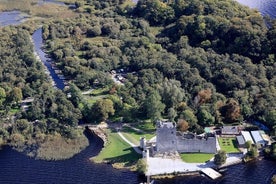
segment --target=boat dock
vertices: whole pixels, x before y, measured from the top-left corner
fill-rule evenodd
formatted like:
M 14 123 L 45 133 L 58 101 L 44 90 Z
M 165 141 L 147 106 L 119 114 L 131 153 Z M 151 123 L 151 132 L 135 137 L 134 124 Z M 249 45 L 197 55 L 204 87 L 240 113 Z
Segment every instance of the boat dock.
M 218 178 L 222 176 L 220 173 L 211 168 L 204 168 L 206 169 L 202 169 L 201 172 L 203 173 L 212 179 L 213 179 L 213 180 Z

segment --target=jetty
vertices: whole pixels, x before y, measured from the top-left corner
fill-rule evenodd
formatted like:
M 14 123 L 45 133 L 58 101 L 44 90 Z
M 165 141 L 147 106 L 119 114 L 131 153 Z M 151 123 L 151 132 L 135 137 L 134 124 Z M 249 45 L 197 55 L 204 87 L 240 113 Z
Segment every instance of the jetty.
M 200 171 L 209 177 L 214 180 L 222 176 L 220 173 L 211 168 L 205 168 Z

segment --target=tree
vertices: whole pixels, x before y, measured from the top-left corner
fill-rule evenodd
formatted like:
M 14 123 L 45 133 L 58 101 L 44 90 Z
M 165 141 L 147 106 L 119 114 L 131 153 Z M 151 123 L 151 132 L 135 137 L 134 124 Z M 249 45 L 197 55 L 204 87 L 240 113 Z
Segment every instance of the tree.
M 187 110 L 183 110 L 185 111 L 181 114 L 182 118 L 188 122 L 190 127 L 195 126 L 197 124 L 198 120 L 196 116 L 195 116 L 193 111 L 189 109 L 185 109 Z
M 194 100 L 196 105 L 200 105 L 205 103 L 209 101 L 211 99 L 212 93 L 211 89 L 207 89 L 199 91 L 197 96 L 196 96 Z
M 246 141 L 245 144 L 245 148 L 250 149 L 252 145 L 252 141 Z
M 229 123 L 232 122 L 236 121 L 241 117 L 240 112 L 240 107 L 239 103 L 235 100 L 234 99 L 231 99 L 227 100 L 226 104 L 220 108 L 220 111 L 223 117 L 224 117 L 224 121 L 229 122 Z
M 198 119 L 200 125 L 207 126 L 213 125 L 215 121 L 215 118 L 206 110 L 202 108 L 201 107 L 197 115 Z
M 214 163 L 217 165 L 221 165 L 225 163 L 227 158 L 226 153 L 224 150 L 219 150 L 217 154 L 215 155 L 214 159 Z
M 180 131 L 183 132 L 187 131 L 189 127 L 189 126 L 188 122 L 183 119 L 178 119 L 178 120 L 177 124 Z
M 6 94 L 5 89 L 4 89 L 0 87 L 0 107 L 1 107 L 3 103 L 6 99 Z
M 147 118 L 149 118 L 154 122 L 159 119 L 161 118 L 161 114 L 164 110 L 165 109 L 165 105 L 161 102 L 161 97 L 158 92 L 154 90 L 149 95 L 145 100 L 144 105 L 145 111 L 146 109 L 146 114 Z
M 23 97 L 21 88 L 15 87 L 14 87 L 10 93 L 10 97 L 12 101 L 17 103 L 21 101 Z
M 276 125 L 276 110 L 272 110 L 267 112 L 265 117 L 267 124 L 271 126 L 272 127 Z
M 70 87 L 68 91 L 71 95 L 70 99 L 74 106 L 77 108 L 80 103 L 81 103 L 83 99 L 82 100 L 82 95 L 80 89 L 74 84 L 70 84 Z
M 177 112 L 173 109 L 175 108 L 169 108 L 168 111 L 168 117 L 171 122 L 175 122 L 175 120 L 174 120 L 177 115 Z
M 91 110 L 91 113 L 93 113 L 95 118 L 98 120 L 104 120 L 108 119 L 109 115 L 114 115 L 115 112 L 113 102 L 109 99 L 99 99 L 101 100 L 97 100 L 95 104 L 93 106 Z
M 256 145 L 252 145 L 249 149 L 246 156 L 250 159 L 254 159 L 258 157 L 259 155 L 258 150 Z
M 145 159 L 139 159 L 137 162 L 137 171 L 141 174 L 145 174 L 147 171 L 147 164 Z

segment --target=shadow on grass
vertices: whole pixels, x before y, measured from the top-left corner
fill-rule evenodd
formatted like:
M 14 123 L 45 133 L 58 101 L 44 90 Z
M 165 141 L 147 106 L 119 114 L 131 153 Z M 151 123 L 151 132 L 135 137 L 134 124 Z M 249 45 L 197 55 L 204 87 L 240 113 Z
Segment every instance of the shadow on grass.
M 234 139 L 232 139 L 232 143 L 234 147 L 234 148 L 238 148 L 238 144 L 236 140 Z
M 123 150 L 124 151 L 126 152 L 129 151 L 128 153 L 118 156 L 108 158 L 104 159 L 110 163 L 124 163 L 126 167 L 127 166 L 131 166 L 137 162 L 141 157 L 141 155 L 135 152 L 136 151 L 132 148 L 130 147 Z

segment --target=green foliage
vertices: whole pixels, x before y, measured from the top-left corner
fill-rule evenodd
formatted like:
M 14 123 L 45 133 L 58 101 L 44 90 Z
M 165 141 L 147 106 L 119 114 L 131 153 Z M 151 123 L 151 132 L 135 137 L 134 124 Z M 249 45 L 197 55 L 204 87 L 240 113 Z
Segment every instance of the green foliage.
M 137 162 L 137 171 L 142 174 L 145 174 L 147 170 L 147 164 L 145 159 L 139 159 Z
M 142 16 L 146 19 L 153 25 L 158 25 L 167 23 L 171 22 L 174 18 L 174 12 L 173 8 L 169 6 L 169 5 L 158 0 L 139 0 L 136 7 L 135 11 L 137 15 Z
M 206 110 L 202 108 L 201 107 L 197 115 L 198 119 L 200 125 L 205 126 L 210 126 L 214 124 L 215 120 L 215 118 Z
M 161 114 L 163 111 L 165 107 L 165 106 L 161 101 L 161 97 L 157 91 L 152 91 L 146 99 L 145 98 L 144 106 L 146 113 L 147 118 L 149 118 L 154 122 L 159 119 L 161 118 Z
M 214 159 L 214 163 L 217 165 L 221 165 L 225 163 L 227 158 L 226 153 L 225 151 L 221 150 L 219 151 L 218 152 L 215 156 Z
M 110 115 L 114 115 L 115 111 L 114 109 L 114 105 L 112 101 L 109 99 L 99 99 L 101 100 L 97 100 L 95 104 L 92 106 L 91 113 L 93 113 L 94 118 L 97 120 L 106 120 Z
M 246 162 L 248 160 L 256 159 L 259 155 L 258 149 L 256 145 L 252 145 L 248 150 L 248 151 L 245 158 Z

